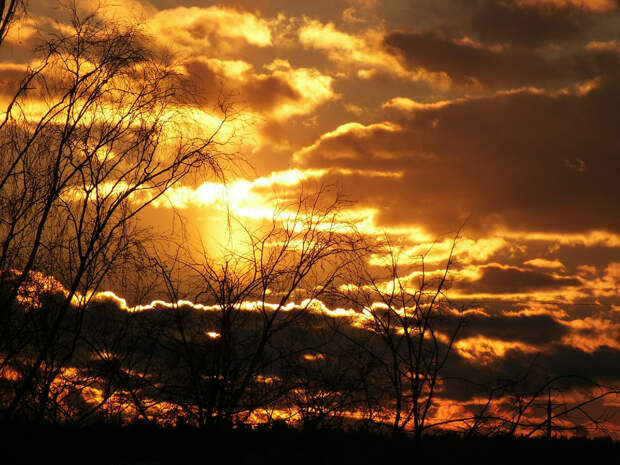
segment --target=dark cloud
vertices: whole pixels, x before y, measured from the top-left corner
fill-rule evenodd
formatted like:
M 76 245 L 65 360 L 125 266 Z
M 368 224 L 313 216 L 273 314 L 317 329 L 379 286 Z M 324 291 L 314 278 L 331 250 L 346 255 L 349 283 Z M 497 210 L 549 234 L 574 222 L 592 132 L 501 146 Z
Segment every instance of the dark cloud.
M 191 92 L 196 96 L 203 105 L 211 105 L 215 103 L 221 92 L 233 94 L 235 100 L 247 109 L 262 112 L 267 112 L 272 110 L 282 103 L 300 101 L 304 98 L 298 93 L 284 77 L 278 76 L 256 74 L 250 69 L 240 79 L 227 76 L 225 71 L 216 69 L 206 58 L 194 58 L 186 61 L 184 65 L 188 78 L 188 83 L 192 88 Z
M 594 380 L 605 382 L 616 382 L 620 381 L 620 372 L 618 368 L 620 365 L 620 350 L 607 346 L 602 346 L 590 353 L 575 347 L 562 345 L 558 345 L 549 350 L 542 353 L 539 363 L 544 366 L 549 368 L 550 372 L 559 375 L 577 375 Z
M 585 14 L 583 9 L 568 4 L 562 5 L 550 3 L 537 5 L 491 0 L 469 2 L 472 13 L 469 25 L 477 38 L 485 43 L 497 43 L 518 44 L 530 47 L 537 47 L 542 45 L 580 38 L 585 34 L 578 20 Z
M 582 388 L 585 397 L 590 396 L 589 391 L 599 383 L 605 385 L 617 383 L 620 379 L 617 367 L 620 362 L 620 351 L 604 345 L 591 353 L 578 348 L 560 344 L 554 344 L 539 353 L 526 353 L 517 348 L 508 350 L 503 357 L 491 358 L 480 364 L 474 359 L 466 359 L 455 352 L 447 365 L 445 374 L 448 380 L 442 392 L 441 397 L 465 401 L 469 401 L 476 396 L 487 398 L 492 387 L 504 386 L 508 387 L 508 391 L 496 391 L 496 398 L 506 395 L 516 394 L 528 397 L 539 391 L 549 380 L 557 378 L 553 385 L 555 389 Z
M 504 267 L 496 265 L 488 265 L 481 267 L 482 273 L 480 278 L 475 280 L 464 280 L 459 282 L 458 287 L 463 290 L 471 292 L 508 294 L 513 293 L 524 293 L 542 290 L 551 290 L 558 289 L 569 286 L 580 286 L 581 282 L 578 279 L 570 277 L 560 277 L 540 271 L 532 270 L 520 269 L 516 267 Z
M 292 88 L 290 84 L 281 78 L 274 76 L 266 76 L 264 77 L 258 77 L 245 83 L 243 87 L 243 94 L 254 109 L 261 111 L 270 110 L 282 102 L 287 100 L 292 101 L 297 101 L 303 98 L 296 90 Z
M 524 315 L 510 315 L 501 314 L 493 316 L 487 316 L 475 315 L 467 319 L 467 323 L 460 334 L 462 338 L 481 336 L 492 339 L 521 342 L 532 345 L 543 346 L 552 342 L 557 342 L 568 333 L 568 328 L 549 315 L 544 314 Z
M 471 213 L 467 226 L 471 230 L 491 228 L 500 225 L 513 229 L 573 232 L 601 229 L 620 231 L 620 218 L 617 214 L 617 200 L 620 196 L 620 186 L 615 179 L 620 167 L 620 141 L 617 136 L 620 119 L 617 107 L 620 102 L 620 86 L 610 79 L 587 93 L 564 93 L 552 94 L 524 91 L 485 98 L 463 100 L 448 105 L 413 109 L 402 117 L 397 127 L 387 125 L 345 128 L 324 136 L 312 146 L 297 153 L 297 160 L 307 167 L 337 167 L 378 171 L 402 170 L 402 178 L 371 178 L 356 174 L 341 178 L 350 194 L 365 203 L 377 206 L 381 221 L 388 224 L 423 223 L 432 231 L 443 233 L 456 227 Z M 383 147 L 392 154 L 391 158 L 382 154 Z M 570 161 L 579 162 L 580 169 L 575 169 Z
M 594 382 L 611 383 L 620 381 L 620 373 L 617 369 L 620 359 L 620 350 L 607 346 L 602 346 L 592 352 L 588 352 L 578 347 L 574 347 L 562 344 L 553 344 L 538 354 L 526 354 L 518 349 L 510 349 L 504 357 L 495 359 L 491 364 L 481 368 L 480 373 L 496 373 L 505 379 L 517 379 L 529 372 L 531 376 L 530 382 L 534 385 L 542 385 L 545 381 L 555 377 L 570 377 L 581 378 L 581 384 L 588 380 Z
M 202 104 L 213 103 L 222 87 L 223 82 L 216 72 L 205 59 L 196 58 L 187 60 L 182 64 L 188 77 L 188 85 L 191 85 L 193 88 L 191 92 Z
M 609 50 L 590 50 L 550 57 L 537 51 L 519 47 L 488 48 L 468 42 L 460 42 L 435 32 L 395 32 L 388 33 L 385 37 L 385 43 L 389 51 L 399 57 L 408 68 L 415 69 L 420 67 L 433 72 L 444 72 L 458 85 L 471 85 L 480 84 L 486 88 L 497 89 L 530 86 L 550 88 L 566 85 L 573 82 L 616 73 L 620 60 L 617 52 Z
M 0 65 L 0 95 L 8 97 L 13 97 L 19 88 L 20 83 L 24 79 L 26 70 L 20 66 L 6 65 Z

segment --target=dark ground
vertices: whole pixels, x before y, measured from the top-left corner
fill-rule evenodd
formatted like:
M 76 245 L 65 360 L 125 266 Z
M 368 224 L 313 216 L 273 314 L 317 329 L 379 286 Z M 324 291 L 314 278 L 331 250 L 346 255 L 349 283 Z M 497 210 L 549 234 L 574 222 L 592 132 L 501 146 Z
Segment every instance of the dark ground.
M 520 464 L 527 465 L 576 463 L 583 464 L 620 465 L 620 443 L 605 439 L 553 439 L 477 438 L 464 439 L 449 435 L 426 437 L 418 448 L 411 438 L 393 438 L 364 433 L 335 431 L 300 431 L 281 426 L 269 429 L 253 430 L 215 430 L 207 431 L 190 428 L 175 428 L 163 429 L 148 425 L 115 426 L 107 424 L 78 428 L 38 425 L 0 425 L 0 464 L 38 464 L 45 465 L 53 463 L 91 465 L 235 464 L 244 465 L 275 464 L 325 465 L 366 464 Z

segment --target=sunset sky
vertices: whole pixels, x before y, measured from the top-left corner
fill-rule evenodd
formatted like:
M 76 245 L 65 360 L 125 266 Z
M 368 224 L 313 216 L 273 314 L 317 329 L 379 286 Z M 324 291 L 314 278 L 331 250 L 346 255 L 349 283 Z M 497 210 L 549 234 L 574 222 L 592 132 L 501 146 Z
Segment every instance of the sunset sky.
M 346 214 L 361 232 L 372 237 L 389 237 L 397 246 L 404 269 L 426 252 L 429 264 L 441 267 L 459 228 L 450 298 L 478 311 L 456 348 L 460 357 L 480 367 L 498 365 L 541 352 L 541 362 L 560 372 L 572 371 L 612 384 L 620 382 L 620 0 L 318 0 L 239 0 L 230 2 L 153 0 L 104 1 L 98 14 L 108 19 L 140 23 L 154 50 L 165 55 L 189 81 L 202 109 L 192 119 L 211 126 L 213 105 L 221 94 L 235 102 L 240 116 L 225 128 L 226 135 L 234 135 L 229 149 L 245 160 L 227 167 L 226 186 L 215 179 L 193 181 L 176 187 L 144 215 L 157 227 L 169 227 L 172 206 L 188 219 L 188 228 L 211 242 L 224 242 L 225 217 L 228 211 L 241 222 L 270 217 L 282 200 L 294 198 L 301 189 L 333 184 L 351 201 Z M 29 16 L 13 29 L 0 49 L 0 89 L 7 89 L 31 58 L 31 50 L 45 33 L 61 27 L 55 1 L 29 1 Z

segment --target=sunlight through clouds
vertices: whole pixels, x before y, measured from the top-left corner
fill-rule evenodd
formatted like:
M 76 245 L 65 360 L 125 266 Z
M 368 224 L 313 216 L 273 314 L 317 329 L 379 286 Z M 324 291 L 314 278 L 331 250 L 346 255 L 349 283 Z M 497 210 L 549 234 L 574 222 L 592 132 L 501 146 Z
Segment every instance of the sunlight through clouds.
M 611 421 L 562 414 L 545 420 L 540 393 L 556 396 L 553 413 L 562 401 L 579 402 L 620 386 L 620 218 L 618 213 L 620 158 L 620 48 L 617 35 L 620 7 L 618 0 L 520 0 L 381 2 L 375 0 L 194 2 L 161 0 L 87 1 L 61 6 L 48 2 L 31 2 L 0 43 L 0 291 L 0 407 L 42 422 L 137 421 L 156 424 L 200 426 L 280 421 L 311 428 L 373 427 L 397 435 L 435 432 L 434 420 L 464 434 L 578 434 L 582 425 L 611 425 Z M 602 412 L 613 412 L 611 401 L 594 405 Z M 557 382 L 575 374 L 584 385 Z M 517 411 L 532 394 L 532 410 Z

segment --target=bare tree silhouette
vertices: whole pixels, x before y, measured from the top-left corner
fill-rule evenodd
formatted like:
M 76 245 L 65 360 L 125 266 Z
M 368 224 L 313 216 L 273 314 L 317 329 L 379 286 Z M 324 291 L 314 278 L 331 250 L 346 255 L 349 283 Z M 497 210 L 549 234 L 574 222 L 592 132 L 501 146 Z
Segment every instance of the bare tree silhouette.
M 28 70 L 0 123 L 0 149 L 3 154 L 0 167 L 0 285 L 2 292 L 0 315 L 0 371 L 13 373 L 12 392 L 2 396 L 2 412 L 8 416 L 31 409 L 36 398 L 38 416 L 45 415 L 51 387 L 75 352 L 83 319 L 83 309 L 107 277 L 142 253 L 144 235 L 136 219 L 140 212 L 189 174 L 200 172 L 221 175 L 220 163 L 223 159 L 221 129 L 234 113 L 230 102 L 221 100 L 217 109 L 221 120 L 206 136 L 187 134 L 178 118 L 191 103 L 183 91 L 183 78 L 143 46 L 147 39 L 137 28 L 123 27 L 100 20 L 95 14 L 82 18 L 74 7 L 68 11 L 71 21 L 70 32 L 52 38 L 41 48 L 39 64 Z M 55 311 L 39 313 L 30 310 L 24 294 L 40 277 L 49 288 L 53 275 L 63 290 L 56 293 Z M 34 344 L 28 335 L 35 324 L 41 340 Z
M 282 385 L 275 368 L 283 365 L 290 356 L 298 357 L 310 348 L 285 336 L 286 332 L 303 328 L 302 323 L 327 288 L 337 279 L 346 263 L 354 259 L 359 251 L 360 244 L 353 230 L 343 225 L 340 215 L 342 201 L 338 195 L 331 199 L 327 188 L 320 188 L 317 193 L 308 194 L 304 192 L 291 204 L 281 206 L 271 220 L 255 229 L 244 228 L 247 251 L 230 250 L 222 257 L 212 258 L 204 249 L 197 259 L 195 253 L 174 254 L 170 259 L 158 259 L 157 266 L 166 284 L 170 301 L 178 302 L 188 297 L 212 307 L 198 312 L 179 304 L 171 316 L 167 346 L 180 358 L 172 372 L 177 382 L 164 387 L 164 396 L 168 401 L 178 403 L 195 424 L 203 425 L 248 419 L 256 410 L 273 404 L 282 394 Z
M 412 279 L 402 275 L 397 252 L 389 243 L 376 252 L 385 256 L 384 273 L 371 269 L 364 259 L 358 262 L 351 272 L 349 284 L 342 286 L 337 297 L 353 305 L 360 313 L 364 326 L 369 330 L 362 339 L 351 338 L 344 330 L 341 334 L 362 349 L 372 359 L 380 374 L 369 373 L 371 384 L 387 381 L 383 394 L 377 397 L 376 389 L 366 390 L 373 393 L 372 398 L 368 399 L 369 413 L 384 411 L 391 422 L 393 433 L 398 434 L 410 428 L 418 441 L 424 431 L 435 426 L 427 421 L 436 404 L 441 375 L 463 323 L 462 313 L 451 308 L 446 293 L 449 286 L 449 273 L 452 263 L 455 240 L 444 267 L 431 273 L 426 269 L 425 256 L 421 257 L 419 273 Z
M 527 437 L 538 435 L 550 439 L 556 434 L 573 434 L 586 431 L 593 433 L 606 434 L 606 423 L 611 420 L 612 413 L 604 407 L 603 400 L 609 397 L 617 397 L 620 393 L 616 387 L 576 374 L 558 374 L 551 377 L 552 367 L 545 367 L 539 364 L 539 354 L 526 364 L 520 373 L 510 372 L 495 373 L 495 381 L 488 380 L 482 383 L 473 379 L 460 379 L 467 385 L 474 386 L 478 392 L 486 392 L 486 399 L 470 407 L 475 414 L 471 417 L 457 419 L 453 422 L 462 424 L 462 430 L 466 437 L 478 436 Z

